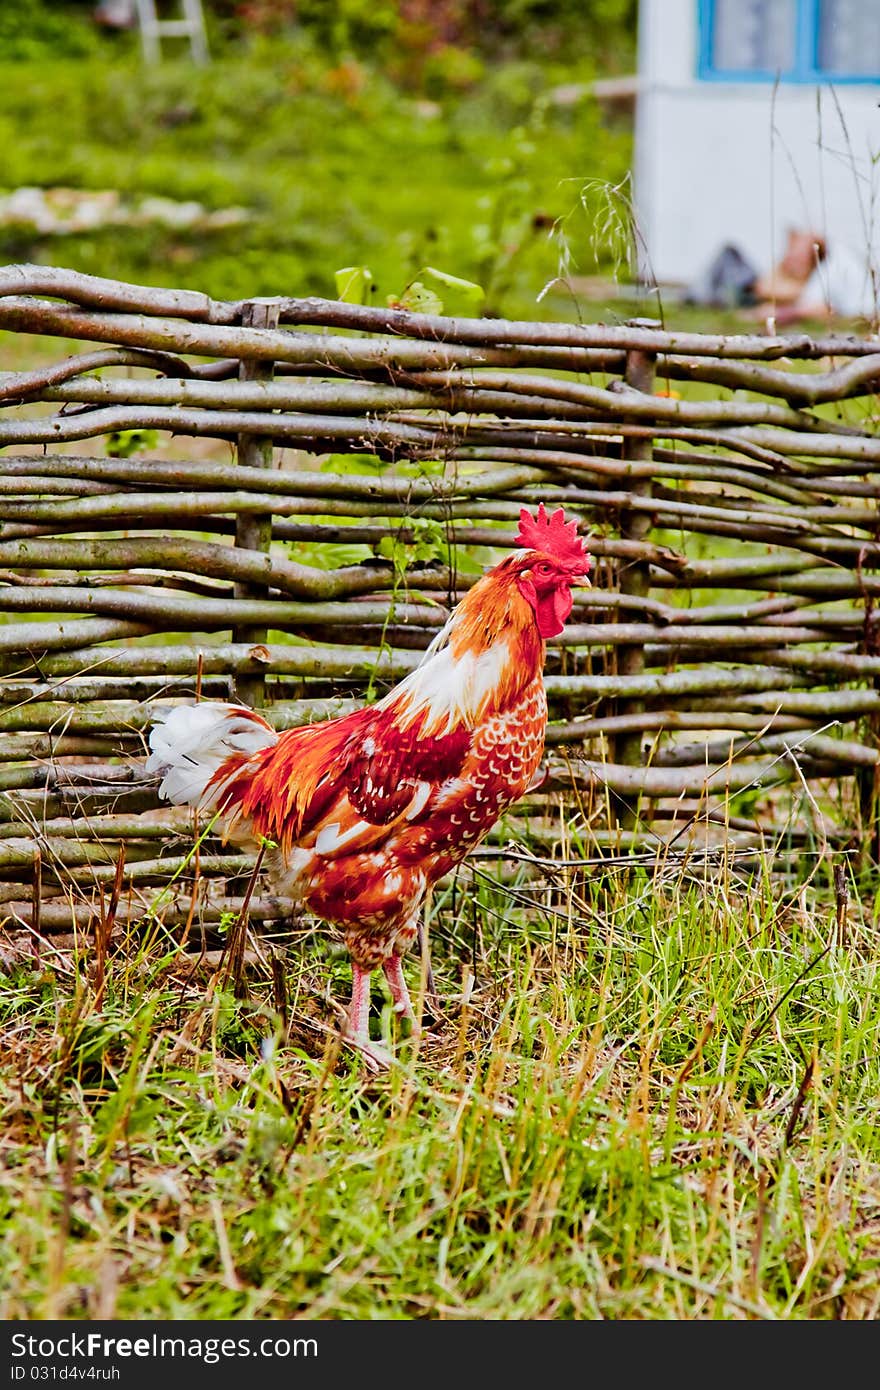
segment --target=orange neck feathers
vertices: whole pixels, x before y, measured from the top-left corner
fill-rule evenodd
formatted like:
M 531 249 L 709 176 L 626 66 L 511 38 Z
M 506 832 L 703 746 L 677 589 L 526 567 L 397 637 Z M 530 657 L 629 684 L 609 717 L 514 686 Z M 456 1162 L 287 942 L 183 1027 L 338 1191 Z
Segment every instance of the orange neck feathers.
M 509 648 L 509 662 L 525 680 L 520 679 L 519 685 L 528 683 L 543 667 L 545 646 L 536 626 L 534 614 L 518 584 L 519 556 L 510 556 L 479 579 L 458 606 L 450 623 L 448 637 L 453 656 L 458 660 L 467 653 L 477 656 L 499 642 L 506 642 Z

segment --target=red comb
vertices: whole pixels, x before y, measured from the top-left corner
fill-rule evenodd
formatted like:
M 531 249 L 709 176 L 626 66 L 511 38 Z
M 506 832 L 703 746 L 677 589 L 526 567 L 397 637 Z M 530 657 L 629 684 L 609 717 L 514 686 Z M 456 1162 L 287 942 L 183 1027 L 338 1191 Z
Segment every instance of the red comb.
M 519 527 L 515 540 L 518 545 L 549 555 L 575 573 L 585 573 L 589 568 L 590 558 L 583 541 L 577 537 L 577 522 L 573 520 L 567 522 L 563 508 L 558 508 L 549 518 L 541 501 L 536 515 L 532 516 L 525 507 L 521 509 Z

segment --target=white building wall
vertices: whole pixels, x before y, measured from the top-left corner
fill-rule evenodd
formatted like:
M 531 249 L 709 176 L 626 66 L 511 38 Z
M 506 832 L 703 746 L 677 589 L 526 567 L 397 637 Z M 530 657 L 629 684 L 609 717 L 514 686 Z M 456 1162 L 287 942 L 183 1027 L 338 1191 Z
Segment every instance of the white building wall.
M 754 82 L 701 81 L 697 77 L 697 0 L 641 0 L 634 184 L 640 274 L 645 283 L 686 283 L 696 278 L 723 244 L 732 241 L 762 270 L 769 270 L 783 252 L 787 227 L 809 228 L 826 236 L 830 245 L 845 243 L 857 252 L 880 252 L 880 84 L 844 84 L 835 86 Z

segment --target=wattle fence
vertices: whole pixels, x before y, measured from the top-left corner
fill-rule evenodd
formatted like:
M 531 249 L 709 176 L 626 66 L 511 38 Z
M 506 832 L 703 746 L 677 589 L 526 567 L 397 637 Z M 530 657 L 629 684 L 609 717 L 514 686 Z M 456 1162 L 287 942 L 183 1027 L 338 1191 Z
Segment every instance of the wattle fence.
M 522 504 L 564 505 L 590 533 L 596 571 L 563 637 L 549 644 L 547 682 L 551 711 L 547 783 L 520 809 L 531 836 L 584 853 L 681 842 L 684 829 L 746 847 L 785 829 L 788 845 L 845 837 L 874 824 L 880 724 L 880 438 L 876 437 L 880 341 L 869 338 L 673 333 L 643 319 L 619 326 L 453 319 L 306 298 L 216 302 L 199 293 L 135 286 L 39 265 L 0 267 L 0 339 L 35 365 L 0 378 L 0 923 L 29 933 L 89 926 L 97 913 L 160 914 L 166 924 L 216 921 L 242 903 L 248 862 L 209 839 L 192 855 L 192 817 L 162 808 L 143 770 L 144 734 L 156 704 L 190 697 L 234 698 L 263 706 L 279 728 L 336 712 L 381 692 L 411 668 L 469 582 L 508 548 Z M 256 891 L 249 911 L 270 920 L 280 907 Z M 758 829 L 749 804 L 780 786 Z

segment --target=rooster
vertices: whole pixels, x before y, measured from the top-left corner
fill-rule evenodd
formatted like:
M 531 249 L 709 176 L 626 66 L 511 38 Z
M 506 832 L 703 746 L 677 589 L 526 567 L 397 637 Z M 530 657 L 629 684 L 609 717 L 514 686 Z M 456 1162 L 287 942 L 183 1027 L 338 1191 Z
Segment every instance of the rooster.
M 505 810 L 535 784 L 544 749 L 547 707 L 543 678 L 546 639 L 561 633 L 573 606 L 572 585 L 586 584 L 591 557 L 561 507 L 548 517 L 542 502 L 534 516 L 522 508 L 514 552 L 486 572 L 460 601 L 418 666 L 380 701 L 342 716 L 277 734 L 261 715 L 246 707 L 216 702 L 179 705 L 156 715 L 150 734 L 146 772 L 160 775 L 159 796 L 220 816 L 230 839 L 269 846 L 269 868 L 276 892 L 341 931 L 351 960 L 352 991 L 343 1032 L 373 1067 L 388 1065 L 389 1055 L 369 1039 L 371 973 L 381 966 L 397 1013 L 416 1025 L 401 958 L 421 932 L 420 910 L 428 890 L 480 843 Z

